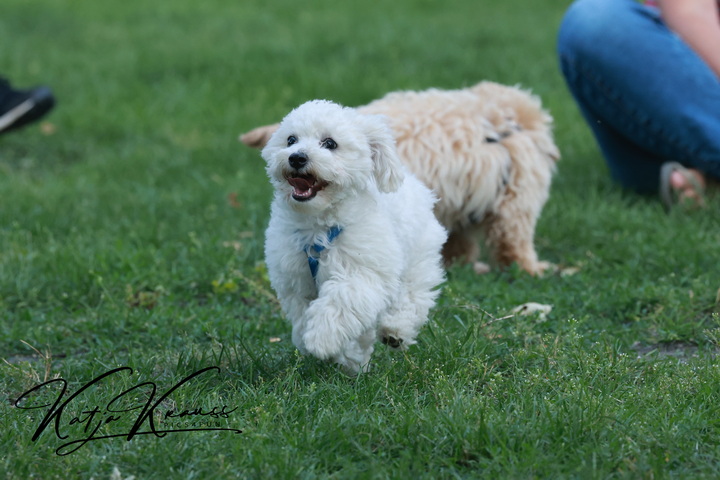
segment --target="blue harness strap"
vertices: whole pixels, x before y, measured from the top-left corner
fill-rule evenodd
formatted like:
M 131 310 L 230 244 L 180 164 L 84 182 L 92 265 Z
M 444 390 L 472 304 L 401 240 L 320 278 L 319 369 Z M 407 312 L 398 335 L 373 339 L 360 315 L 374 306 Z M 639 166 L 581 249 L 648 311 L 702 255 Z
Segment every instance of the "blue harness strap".
M 316 278 L 319 266 L 320 253 L 325 250 L 326 246 L 316 243 L 312 245 L 307 245 L 304 249 L 308 259 L 308 263 L 313 279 Z M 326 243 L 328 247 L 338 235 L 342 232 L 342 228 L 338 226 L 334 226 L 329 229 L 326 235 Z

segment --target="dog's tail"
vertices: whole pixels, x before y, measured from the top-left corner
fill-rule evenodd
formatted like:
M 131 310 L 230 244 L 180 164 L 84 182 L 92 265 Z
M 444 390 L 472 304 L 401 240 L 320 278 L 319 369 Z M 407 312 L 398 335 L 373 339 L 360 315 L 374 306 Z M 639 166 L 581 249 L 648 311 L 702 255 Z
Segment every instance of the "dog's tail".
M 486 116 L 500 134 L 503 144 L 510 145 L 519 139 L 516 134 L 530 139 L 537 149 L 549 161 L 554 164 L 560 159 L 560 152 L 553 139 L 553 117 L 543 109 L 540 98 L 530 92 L 519 87 L 511 87 L 493 82 L 485 81 L 472 87 L 472 91 L 481 98 L 488 108 L 486 110 Z
M 272 124 L 258 127 L 240 135 L 239 141 L 252 148 L 262 149 L 267 143 L 272 135 L 278 128 L 280 124 Z

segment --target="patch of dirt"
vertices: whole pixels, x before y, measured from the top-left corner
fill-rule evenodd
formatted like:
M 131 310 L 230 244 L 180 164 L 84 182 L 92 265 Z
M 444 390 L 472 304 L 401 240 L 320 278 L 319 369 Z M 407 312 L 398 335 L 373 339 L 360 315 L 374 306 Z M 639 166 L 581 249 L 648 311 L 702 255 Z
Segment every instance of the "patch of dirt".
M 658 358 L 675 358 L 682 362 L 686 362 L 691 359 L 698 358 L 700 354 L 698 345 L 692 342 L 674 341 L 654 344 L 646 345 L 636 341 L 630 348 L 638 354 L 638 358 L 643 358 L 654 355 Z M 716 356 L 718 352 L 717 350 L 712 350 L 711 355 Z

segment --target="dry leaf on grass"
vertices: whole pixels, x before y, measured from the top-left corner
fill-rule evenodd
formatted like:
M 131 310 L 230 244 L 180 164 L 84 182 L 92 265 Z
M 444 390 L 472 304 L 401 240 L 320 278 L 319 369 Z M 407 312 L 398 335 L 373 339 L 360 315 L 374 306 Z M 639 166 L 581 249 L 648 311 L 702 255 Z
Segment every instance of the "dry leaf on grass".
M 511 312 L 515 314 L 524 315 L 529 315 L 537 313 L 539 318 L 542 320 L 545 320 L 547 315 L 553 310 L 551 305 L 542 304 L 534 302 L 527 302 L 512 309 Z

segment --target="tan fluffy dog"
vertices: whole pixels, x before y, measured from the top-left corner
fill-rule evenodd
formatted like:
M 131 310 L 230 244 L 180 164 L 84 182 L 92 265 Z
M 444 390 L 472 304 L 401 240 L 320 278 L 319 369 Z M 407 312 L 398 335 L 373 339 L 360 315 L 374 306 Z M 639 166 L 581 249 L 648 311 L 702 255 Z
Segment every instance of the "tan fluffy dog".
M 439 200 L 435 208 L 436 217 L 450 233 L 442 253 L 447 263 L 456 260 L 472 262 L 478 274 L 490 271 L 486 264 L 476 261 L 479 254 L 478 239 L 484 237 L 493 263 L 504 267 L 514 262 L 533 275 L 540 274 L 552 264 L 538 260 L 534 245 L 535 226 L 549 194 L 551 179 L 559 153 L 552 136 L 552 117 L 542 109 L 540 100 L 526 91 L 490 82 L 482 82 L 470 88 L 457 90 L 397 91 L 358 109 L 362 114 L 385 114 L 394 133 L 400 158 L 418 178 L 437 193 Z M 279 125 L 267 125 L 243 134 L 240 138 L 247 146 L 262 148 Z

